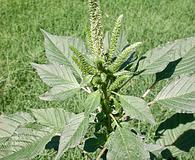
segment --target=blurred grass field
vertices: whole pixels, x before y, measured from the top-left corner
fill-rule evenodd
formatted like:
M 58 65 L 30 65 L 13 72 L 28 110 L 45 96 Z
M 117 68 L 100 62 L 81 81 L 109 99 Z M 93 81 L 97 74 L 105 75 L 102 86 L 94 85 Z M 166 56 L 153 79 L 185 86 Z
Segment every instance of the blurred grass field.
M 84 109 L 78 107 L 78 103 L 80 103 L 86 98 L 82 95 L 78 95 L 77 98 L 67 102 L 46 102 L 39 100 L 38 96 L 47 90 L 46 84 L 42 83 L 30 64 L 31 62 L 42 63 L 46 63 L 46 58 L 44 52 L 44 47 L 43 36 L 40 31 L 40 27 L 53 34 L 62 35 L 75 35 L 84 38 L 88 27 L 88 15 L 87 0 L 0 0 L 0 112 L 11 113 L 18 111 L 25 111 L 32 108 L 62 107 L 68 110 L 76 112 L 80 112 Z M 139 41 L 144 42 L 143 52 L 160 44 L 180 38 L 195 36 L 195 0 L 101 0 L 101 5 L 103 13 L 104 30 L 111 30 L 116 19 L 120 14 L 124 14 L 125 20 L 125 28 L 127 32 L 129 42 L 135 42 Z M 71 160 L 77 160 L 85 159 L 78 150 L 70 150 L 64 157 L 64 159 Z M 134 94 L 142 93 L 146 88 L 148 81 L 144 81 L 139 84 L 135 84 L 135 88 L 133 88 Z M 188 156 L 182 157 L 179 159 L 195 159 L 195 152 L 191 152 Z M 48 159 L 49 155 L 47 155 L 37 159 Z M 156 108 L 155 113 L 160 116 L 159 112 Z

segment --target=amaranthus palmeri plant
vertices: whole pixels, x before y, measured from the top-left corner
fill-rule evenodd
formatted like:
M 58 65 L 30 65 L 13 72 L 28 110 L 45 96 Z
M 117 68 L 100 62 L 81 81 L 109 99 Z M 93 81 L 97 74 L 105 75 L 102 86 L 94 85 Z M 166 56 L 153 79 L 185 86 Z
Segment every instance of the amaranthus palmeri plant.
M 194 115 L 195 109 L 195 38 L 193 37 L 177 40 L 160 46 L 151 50 L 144 54 L 138 54 L 137 49 L 144 43 L 138 42 L 133 44 L 129 44 L 123 31 L 122 32 L 123 15 L 118 16 L 111 34 L 103 31 L 102 21 L 102 17 L 99 0 L 88 0 L 90 23 L 90 29 L 85 42 L 78 38 L 67 36 L 59 36 L 51 35 L 42 29 L 45 39 L 45 48 L 48 64 L 32 64 L 38 73 L 40 77 L 51 89 L 39 98 L 48 101 L 70 99 L 78 93 L 85 94 L 87 97 L 84 102 L 85 112 L 77 114 L 65 110 L 61 108 L 33 109 L 28 112 L 21 112 L 10 115 L 1 115 L 0 120 L 0 160 L 24 160 L 31 159 L 41 154 L 43 150 L 48 148 L 48 143 L 52 144 L 52 140 L 56 137 L 60 137 L 59 142 L 56 148 L 57 152 L 55 159 L 59 159 L 68 149 L 78 147 L 90 159 L 99 159 L 103 158 L 109 160 L 140 160 L 164 158 L 166 159 L 180 155 L 190 151 L 195 144 L 195 119 Z M 126 95 L 127 90 L 137 78 L 154 75 L 155 80 L 142 95 L 138 97 L 131 95 Z M 173 116 L 166 119 L 160 124 L 156 124 L 155 119 L 149 108 L 156 105 L 173 110 Z M 144 124 L 150 127 L 157 128 L 150 141 L 147 140 L 146 136 L 136 124 Z M 151 100 L 153 96 L 147 97 L 153 90 L 158 82 L 165 79 L 170 79 L 170 82 Z M 89 154 L 85 152 L 95 152 L 95 154 Z

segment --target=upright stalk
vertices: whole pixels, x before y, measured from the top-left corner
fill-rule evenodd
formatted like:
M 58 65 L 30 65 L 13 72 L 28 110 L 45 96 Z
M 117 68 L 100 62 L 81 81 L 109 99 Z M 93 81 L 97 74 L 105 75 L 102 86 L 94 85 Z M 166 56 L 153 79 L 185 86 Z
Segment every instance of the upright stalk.
M 90 21 L 90 26 L 92 45 L 93 45 L 92 47 L 94 54 L 98 55 L 102 55 L 103 49 L 103 36 L 102 25 L 101 23 L 102 19 L 100 7 L 100 1 L 98 0 L 88 0 L 89 7 Z

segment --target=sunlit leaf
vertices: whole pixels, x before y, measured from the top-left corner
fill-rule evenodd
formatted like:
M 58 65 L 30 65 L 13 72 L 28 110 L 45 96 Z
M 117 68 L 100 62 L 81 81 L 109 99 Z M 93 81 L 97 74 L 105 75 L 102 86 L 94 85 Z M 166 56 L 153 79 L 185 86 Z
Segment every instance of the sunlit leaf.
M 60 143 L 59 145 L 58 152 L 55 159 L 57 160 L 58 159 L 62 156 L 62 154 L 70 148 L 73 148 L 77 146 L 81 141 L 85 134 L 86 134 L 89 122 L 89 118 L 87 116 L 85 119 L 84 114 L 78 114 L 67 124 L 65 126 L 60 138 Z
M 156 102 L 163 105 L 164 106 L 169 108 L 173 108 L 177 110 L 179 112 L 183 111 L 190 112 L 195 112 L 195 76 L 185 76 L 178 79 L 173 80 L 170 84 L 166 85 L 160 92 L 155 99 L 154 102 Z
M 107 158 L 107 160 L 145 160 L 149 158 L 149 152 L 145 150 L 143 142 L 133 133 L 128 129 L 126 128 L 121 128 L 117 127 L 116 131 L 112 134 L 109 140 Z
M 157 130 L 157 138 L 158 136 L 157 143 L 160 144 L 162 146 L 164 146 L 170 151 L 173 156 L 181 154 L 185 152 L 189 152 L 191 148 L 195 146 L 195 118 L 193 114 L 185 114 L 177 113 L 163 122 L 164 123 L 161 123 Z
M 179 59 L 181 58 L 188 59 L 181 63 L 189 63 L 189 59 L 191 56 L 191 59 L 194 55 L 192 56 L 193 52 L 194 54 L 195 44 L 195 37 L 191 37 L 189 38 L 176 40 L 176 41 L 168 43 L 150 50 L 144 55 L 142 56 L 147 57 L 141 61 L 140 60 L 139 70 L 146 70 L 141 74 L 154 74 L 163 71 L 169 63 Z M 190 64 L 186 65 L 182 64 L 177 70 L 178 74 L 182 66 L 187 68 L 185 70 L 189 67 L 193 62 Z M 189 70 L 193 69 L 190 67 Z M 184 58 L 186 56 L 189 58 Z
M 121 105 L 127 115 L 128 115 L 132 118 L 133 118 L 144 121 L 154 124 L 155 122 L 155 121 L 146 102 L 142 99 L 137 97 L 132 96 L 128 96 L 120 95 L 119 98 L 120 96 Z
M 62 85 L 67 84 L 78 83 L 76 79 L 72 73 L 72 71 L 67 67 L 63 65 L 55 64 L 37 64 L 33 63 L 32 65 L 37 71 L 40 77 L 44 82 L 50 86 Z

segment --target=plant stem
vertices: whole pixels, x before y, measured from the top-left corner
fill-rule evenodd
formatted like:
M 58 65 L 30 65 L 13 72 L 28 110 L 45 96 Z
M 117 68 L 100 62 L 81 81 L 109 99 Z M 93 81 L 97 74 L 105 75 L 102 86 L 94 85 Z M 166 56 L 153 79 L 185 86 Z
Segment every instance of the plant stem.
M 154 87 L 155 86 L 157 82 L 154 82 L 146 91 L 142 96 L 142 98 L 145 98 L 150 92 Z
M 144 98 L 148 95 L 151 90 L 152 89 L 147 89 L 146 91 L 142 96 L 142 98 Z
M 110 107 L 108 103 L 105 104 L 105 102 L 103 102 L 102 108 L 106 116 L 106 123 L 107 121 L 106 126 L 108 134 L 112 132 L 113 130 L 111 125 L 112 121 L 111 120 L 109 108 Z
M 113 115 L 111 113 L 110 116 L 113 120 L 117 126 L 118 127 L 120 127 L 119 123 L 117 121 Z
M 134 76 L 133 74 L 128 80 L 123 83 L 119 90 L 119 91 L 131 80 Z
M 151 105 L 155 104 L 155 101 L 152 101 L 148 103 L 148 106 L 153 106 Z
M 112 132 L 113 130 L 111 124 L 112 123 L 111 118 L 109 114 L 111 113 L 110 100 L 108 93 L 107 88 L 108 83 L 104 83 L 106 84 L 101 86 L 103 87 L 101 88 L 103 93 L 103 98 L 101 102 L 102 108 L 104 113 L 105 113 L 107 121 L 106 126 L 108 133 L 108 134 Z M 108 82 L 109 81 L 108 77 L 106 81 Z
M 86 87 L 81 88 L 88 93 L 91 93 L 91 91 L 89 87 L 85 88 Z
M 100 159 L 105 152 L 106 152 L 107 148 L 105 147 L 104 147 L 99 154 L 96 159 L 96 160 L 100 160 Z

